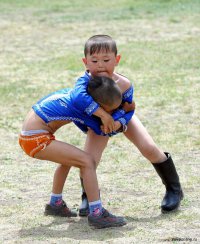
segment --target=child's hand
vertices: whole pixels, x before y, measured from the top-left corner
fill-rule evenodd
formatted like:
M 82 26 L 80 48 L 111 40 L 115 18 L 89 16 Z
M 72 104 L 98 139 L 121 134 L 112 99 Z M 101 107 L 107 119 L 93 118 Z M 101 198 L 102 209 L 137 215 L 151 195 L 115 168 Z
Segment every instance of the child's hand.
M 122 126 L 120 122 L 118 121 L 114 121 L 115 127 L 115 131 L 118 131 L 121 127 Z
M 122 107 L 125 111 L 126 112 L 132 111 L 135 110 L 135 103 L 133 100 L 131 104 L 127 102 L 125 102 L 122 106 Z
M 110 136 L 114 135 L 120 132 L 125 132 L 127 128 L 127 126 L 126 125 L 122 125 L 119 121 L 114 121 L 114 125 L 115 127 L 114 131 L 111 131 L 113 132 L 108 134 L 113 134 L 108 136 Z M 103 132 L 105 133 L 104 130 L 104 126 L 103 125 L 100 127 Z
M 101 127 L 102 131 L 106 134 L 111 133 L 114 131 L 115 131 L 115 125 L 114 121 L 115 122 L 110 114 L 106 113 L 105 114 L 104 113 L 102 117 L 101 115 L 101 120 L 103 125 Z
M 104 110 L 103 108 L 99 107 L 93 114 L 101 119 L 103 125 L 101 127 L 102 131 L 106 134 L 111 133 L 115 130 L 115 126 L 114 121 L 111 115 Z

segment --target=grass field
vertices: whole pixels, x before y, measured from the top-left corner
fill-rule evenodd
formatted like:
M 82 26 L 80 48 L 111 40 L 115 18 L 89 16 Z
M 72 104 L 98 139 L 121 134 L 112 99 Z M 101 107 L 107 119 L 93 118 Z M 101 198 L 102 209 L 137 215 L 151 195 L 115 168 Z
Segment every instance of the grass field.
M 140 0 L 117 0 L 103 1 L 75 0 L 45 1 L 33 0 L 0 0 L 0 138 L 0 243 L 107 243 L 111 244 L 148 243 L 200 243 L 200 106 L 200 0 Z M 134 146 L 121 134 L 111 138 L 98 169 L 98 175 L 103 204 L 114 213 L 125 216 L 129 223 L 121 228 L 93 230 L 88 226 L 85 218 L 68 219 L 48 217 L 43 216 L 44 205 L 49 199 L 55 165 L 46 161 L 42 162 L 25 156 L 18 145 L 18 137 L 24 117 L 34 102 L 51 91 L 65 87 L 73 87 L 76 78 L 84 72 L 82 62 L 84 42 L 91 36 L 99 33 L 109 34 L 117 41 L 119 53 L 123 56 L 117 71 L 125 75 L 134 83 L 137 114 L 154 139 L 163 150 L 171 152 L 181 179 L 185 195 L 180 210 L 174 214 L 162 215 L 159 208 L 164 192 L 164 188 L 151 165 L 142 157 Z M 64 192 L 64 198 L 71 207 L 77 208 L 80 203 L 80 187 L 78 170 L 72 168 Z M 72 125 L 68 125 L 55 134 L 57 138 L 83 148 L 85 136 Z

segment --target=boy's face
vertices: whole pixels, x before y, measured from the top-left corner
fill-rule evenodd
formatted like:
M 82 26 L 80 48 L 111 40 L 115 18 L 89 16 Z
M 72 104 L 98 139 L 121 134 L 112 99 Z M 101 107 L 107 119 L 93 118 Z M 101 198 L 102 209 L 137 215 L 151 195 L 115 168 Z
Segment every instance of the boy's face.
M 102 52 L 91 54 L 93 55 L 87 54 L 87 55 L 83 60 L 84 63 L 86 68 L 90 72 L 92 76 L 106 76 L 112 78 L 115 67 L 116 66 L 117 66 L 120 60 L 120 55 L 117 55 L 116 57 L 115 53 L 111 52 L 110 52 L 100 51 Z

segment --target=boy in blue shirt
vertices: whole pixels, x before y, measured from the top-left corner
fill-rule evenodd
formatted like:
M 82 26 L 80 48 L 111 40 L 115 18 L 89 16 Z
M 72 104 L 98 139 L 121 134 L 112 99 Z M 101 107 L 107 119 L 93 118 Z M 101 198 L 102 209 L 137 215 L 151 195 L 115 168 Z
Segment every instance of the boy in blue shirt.
M 98 134 L 103 135 L 107 134 L 101 132 L 99 121 L 93 120 L 90 115 L 80 110 L 78 104 L 83 102 L 81 97 L 77 98 L 76 93 L 81 90 L 81 83 L 78 89 L 64 89 L 50 94 L 43 98 L 33 105 L 24 122 L 19 137 L 19 143 L 24 152 L 30 156 L 38 159 L 51 161 L 59 164 L 54 176 L 54 183 L 50 203 L 45 206 L 45 215 L 53 215 L 65 217 L 77 217 L 76 212 L 70 210 L 62 199 L 62 189 L 70 169 L 72 166 L 80 168 L 83 184 L 87 195 L 89 211 L 88 220 L 89 225 L 99 228 L 122 226 L 126 224 L 125 218 L 113 215 L 103 208 L 100 198 L 98 184 L 96 174 L 96 163 L 91 155 L 73 146 L 55 139 L 54 133 L 63 126 L 73 121 L 86 129 L 89 127 Z M 115 114 L 115 122 L 113 119 L 113 129 L 109 135 L 115 134 L 123 130 L 123 126 L 119 120 L 123 117 L 116 109 L 122 104 L 122 95 L 120 89 L 113 80 L 108 77 L 91 77 L 85 82 L 87 83 L 88 91 L 93 98 L 99 103 L 104 110 L 108 112 L 107 120 L 112 120 L 111 113 Z M 94 115 L 99 106 L 92 106 L 89 110 L 87 105 L 82 104 L 81 108 L 92 111 Z M 128 113 L 133 113 L 131 106 L 126 105 L 123 109 Z M 98 96 L 99 92 L 95 90 L 101 91 L 101 96 Z
M 183 197 L 183 193 L 178 174 L 177 172 L 171 156 L 168 152 L 163 152 L 156 144 L 140 121 L 138 117 L 135 115 L 128 120 L 124 120 L 124 125 L 126 125 L 127 129 L 124 134 L 138 149 L 144 157 L 150 161 L 164 184 L 166 189 L 165 195 L 161 204 L 161 210 L 163 213 L 167 213 L 177 209 L 178 208 Z M 83 59 L 88 75 L 92 76 L 106 76 L 114 80 L 122 92 L 123 102 L 132 102 L 131 89 L 132 91 L 132 84 L 127 78 L 120 74 L 115 72 L 115 68 L 119 63 L 121 57 L 117 52 L 117 47 L 115 42 L 109 35 L 95 35 L 88 39 L 85 44 L 84 52 L 85 56 Z M 109 138 L 98 135 L 93 131 L 89 129 L 87 136 L 84 150 L 94 156 L 97 167 L 103 152 L 107 144 Z M 112 133 L 113 129 L 113 120 L 103 119 L 107 116 L 105 111 L 96 111 L 96 115 L 100 117 L 103 124 L 103 129 L 105 133 Z M 88 205 L 87 196 L 83 187 L 82 202 L 78 213 L 82 216 L 86 216 L 88 213 Z M 89 99 L 87 93 L 82 99 L 86 104 Z M 82 175 L 81 177 L 81 183 L 82 181 Z

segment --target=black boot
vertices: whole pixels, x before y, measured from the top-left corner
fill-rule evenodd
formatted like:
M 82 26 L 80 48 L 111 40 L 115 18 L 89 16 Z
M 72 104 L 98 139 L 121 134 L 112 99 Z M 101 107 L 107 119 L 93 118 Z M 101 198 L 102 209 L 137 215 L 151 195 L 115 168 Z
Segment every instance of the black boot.
M 176 169 L 170 154 L 169 153 L 165 153 L 166 157 L 167 155 L 167 160 L 161 163 L 154 163 L 152 164 L 157 172 L 166 188 L 166 193 L 161 204 L 161 209 L 162 213 L 171 212 L 169 211 L 175 210 L 179 207 L 180 203 L 183 198 L 183 192 L 179 181 L 179 177 L 176 171 Z
M 83 217 L 88 216 L 89 212 L 89 205 L 86 193 L 84 187 L 83 183 L 83 179 L 81 178 L 80 177 L 82 189 L 82 197 L 81 195 L 82 202 L 79 208 L 79 216 Z

